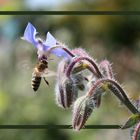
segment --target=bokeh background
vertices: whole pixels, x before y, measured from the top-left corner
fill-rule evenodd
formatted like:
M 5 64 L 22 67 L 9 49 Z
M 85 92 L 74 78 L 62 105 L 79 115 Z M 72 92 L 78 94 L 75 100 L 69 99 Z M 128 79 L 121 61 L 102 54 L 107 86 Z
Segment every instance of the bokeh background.
M 37 29 L 41 37 L 45 38 L 46 32 L 49 31 L 59 40 L 67 45 L 71 48 L 81 47 L 88 51 L 91 56 L 99 62 L 104 59 L 108 59 L 112 64 L 116 78 L 123 86 L 130 98 L 134 100 L 138 98 L 140 94 L 140 85 L 139 87 L 140 79 L 140 16 L 122 16 L 124 15 L 116 16 L 107 15 L 81 16 L 49 16 L 39 15 L 35 16 L 31 15 L 26 16 L 14 15 L 0 15 L 0 124 L 71 124 L 71 109 L 67 110 L 64 110 L 58 107 L 55 102 L 55 83 L 56 77 L 47 78 L 50 83 L 50 87 L 47 87 L 43 81 L 37 93 L 34 93 L 30 85 L 32 70 L 36 63 L 37 59 L 36 51 L 34 47 L 26 42 L 20 39 L 28 22 L 31 22 Z M 65 0 L 67 1 L 61 0 L 60 1 L 54 0 L 49 1 L 41 0 L 25 0 L 21 1 L 15 0 L 0 0 L 0 10 L 81 10 L 139 10 L 139 0 L 132 1 L 130 0 L 114 0 L 110 1 L 106 0 Z M 72 129 L 68 130 L 53 130 L 50 129 L 46 130 L 1 130 L 0 135 L 0 139 L 21 140 L 51 140 L 55 139 L 72 140 L 79 140 L 84 139 L 91 140 L 95 139 L 96 140 L 126 140 L 130 139 L 129 130 L 83 130 L 79 132 L 74 132 Z M 101 108 L 95 111 L 87 122 L 87 124 L 123 124 L 131 113 L 123 106 L 118 101 L 115 97 L 110 94 L 106 94 L 103 98 Z M 48 67 L 55 72 L 56 70 L 58 62 L 51 60 Z M 53 57 L 54 60 L 58 58 Z

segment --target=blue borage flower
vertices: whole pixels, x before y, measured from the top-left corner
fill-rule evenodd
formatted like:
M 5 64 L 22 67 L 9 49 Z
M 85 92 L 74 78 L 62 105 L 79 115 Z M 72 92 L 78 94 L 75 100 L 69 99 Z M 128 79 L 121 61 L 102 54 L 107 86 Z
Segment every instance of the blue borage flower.
M 59 57 L 62 56 L 68 58 L 69 56 L 62 48 L 64 45 L 57 41 L 51 34 L 52 33 L 47 32 L 46 39 L 44 42 L 42 39 L 36 37 L 36 36 L 38 32 L 37 32 L 35 27 L 30 23 L 28 23 L 24 32 L 24 34 L 22 38 L 24 40 L 25 40 L 30 43 L 38 50 L 37 55 L 38 53 L 38 57 L 39 59 L 43 57 L 44 56 L 51 54 L 53 54 Z

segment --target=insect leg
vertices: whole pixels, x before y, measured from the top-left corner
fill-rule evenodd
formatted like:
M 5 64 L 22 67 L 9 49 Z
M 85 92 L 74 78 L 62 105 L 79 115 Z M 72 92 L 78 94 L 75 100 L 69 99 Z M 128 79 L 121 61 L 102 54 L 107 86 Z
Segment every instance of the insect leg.
M 44 78 L 46 77 L 43 78 L 45 82 L 49 87 L 49 82 Z

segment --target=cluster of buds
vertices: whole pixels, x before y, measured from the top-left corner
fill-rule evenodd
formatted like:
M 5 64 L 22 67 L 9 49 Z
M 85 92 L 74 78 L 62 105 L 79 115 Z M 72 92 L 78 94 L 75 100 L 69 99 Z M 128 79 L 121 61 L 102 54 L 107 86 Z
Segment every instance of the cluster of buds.
M 133 114 L 139 114 L 139 112 L 135 106 L 131 103 L 125 92 L 122 88 L 120 84 L 114 79 L 114 76 L 110 62 L 108 60 L 104 60 L 98 63 L 84 50 L 82 48 L 78 48 L 71 50 L 65 45 L 56 40 L 48 31 L 46 41 L 36 38 L 37 33 L 35 27 L 29 22 L 24 33 L 23 39 L 34 45 L 37 50 L 38 60 L 46 58 L 48 61 L 48 57 L 52 54 L 62 58 L 58 65 L 57 76 L 57 80 L 55 89 L 56 95 L 56 101 L 59 106 L 66 109 L 71 107 L 73 108 L 72 123 L 73 129 L 78 130 L 84 127 L 87 120 L 92 113 L 95 108 L 99 108 L 101 104 L 101 98 L 104 92 L 109 91 L 115 95 Z M 79 97 L 79 91 L 87 93 Z M 86 74 L 85 70 L 89 71 Z

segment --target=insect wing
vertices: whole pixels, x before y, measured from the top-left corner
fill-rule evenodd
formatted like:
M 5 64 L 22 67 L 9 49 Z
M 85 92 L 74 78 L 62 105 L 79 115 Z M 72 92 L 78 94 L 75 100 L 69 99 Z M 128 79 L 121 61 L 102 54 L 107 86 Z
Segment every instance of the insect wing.
M 55 72 L 51 70 L 46 69 L 44 73 L 42 75 L 42 77 L 48 78 L 46 77 L 52 77 L 56 76 L 56 72 Z

